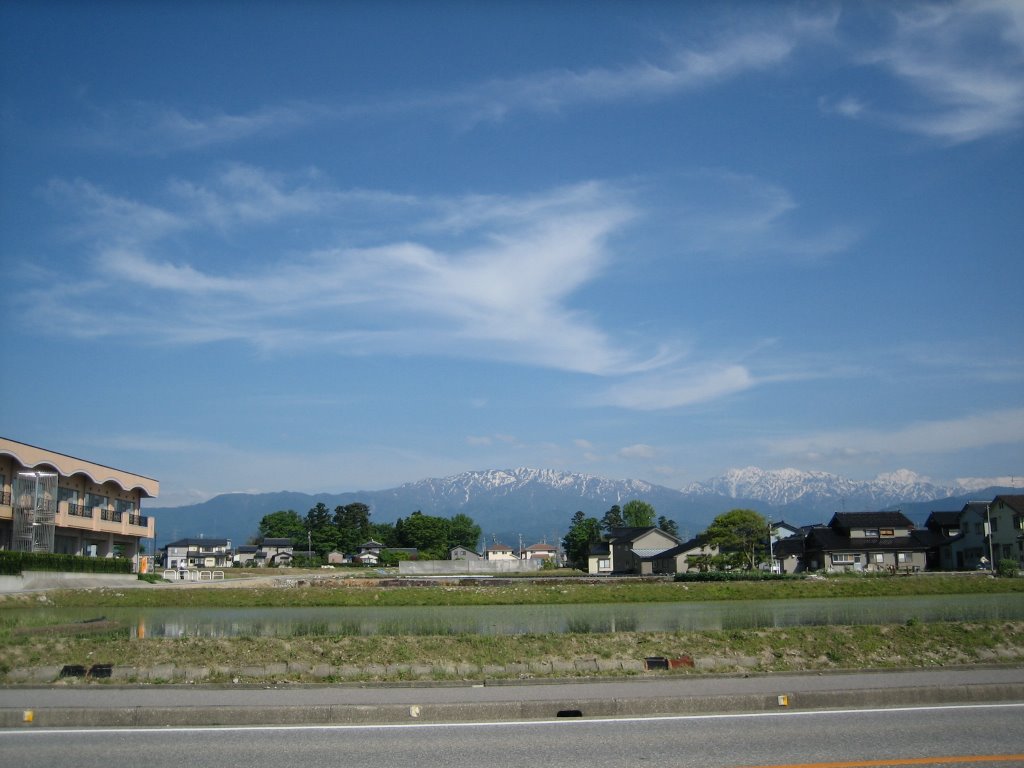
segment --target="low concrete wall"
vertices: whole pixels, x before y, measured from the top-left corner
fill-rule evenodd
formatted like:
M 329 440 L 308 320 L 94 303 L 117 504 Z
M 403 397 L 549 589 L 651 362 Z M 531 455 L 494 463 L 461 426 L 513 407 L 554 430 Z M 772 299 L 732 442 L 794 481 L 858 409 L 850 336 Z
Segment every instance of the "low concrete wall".
M 8 593 L 32 590 L 116 587 L 138 584 L 138 576 L 133 574 L 85 573 L 39 571 L 26 571 L 17 576 L 0 576 L 0 593 Z
M 543 562 L 539 560 L 463 560 L 451 561 L 443 560 L 399 561 L 399 576 L 446 576 L 469 575 L 497 575 L 519 573 L 532 573 L 540 570 Z

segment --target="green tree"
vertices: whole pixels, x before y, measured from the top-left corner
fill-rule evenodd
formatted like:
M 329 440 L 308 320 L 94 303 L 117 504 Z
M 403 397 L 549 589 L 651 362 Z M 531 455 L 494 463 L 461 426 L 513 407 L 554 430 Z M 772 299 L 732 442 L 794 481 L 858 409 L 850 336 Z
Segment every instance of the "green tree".
M 600 529 L 608 536 L 612 529 L 625 527 L 626 523 L 623 517 L 621 508 L 617 505 L 613 505 L 604 515 L 600 522 Z
M 716 517 L 702 536 L 707 543 L 718 547 L 723 555 L 732 554 L 736 555 L 738 564 L 745 568 L 753 569 L 763 560 L 767 549 L 768 523 L 766 519 L 754 510 L 746 509 L 734 509 Z
M 639 500 L 630 500 L 623 506 L 622 511 L 623 518 L 627 526 L 632 527 L 648 527 L 653 526 L 656 518 L 656 513 L 654 507 L 649 503 Z
M 334 511 L 333 523 L 337 533 L 337 545 L 340 550 L 347 553 L 352 553 L 362 544 L 371 538 L 370 509 L 365 503 L 355 502 L 351 504 L 337 506 Z
M 367 539 L 372 539 L 382 544 L 387 547 L 396 547 L 405 546 L 400 543 L 395 523 L 370 523 Z M 361 541 L 356 545 L 364 543 L 366 541 Z
M 601 528 L 597 519 L 593 517 L 586 517 L 582 511 L 577 511 L 572 517 L 569 531 L 563 539 L 562 543 L 567 559 L 572 566 L 581 570 L 587 570 L 589 552 L 592 545 L 601 541 Z
M 287 538 L 296 543 L 306 540 L 306 527 L 302 518 L 294 510 L 281 510 L 264 516 L 259 522 L 259 532 L 260 538 Z
M 418 549 L 422 558 L 427 559 L 443 559 L 447 557 L 448 550 L 447 546 L 450 525 L 447 519 L 424 514 L 418 510 L 405 519 L 399 518 L 396 522 L 395 528 L 400 547 L 413 547 Z
M 445 556 L 453 548 L 457 546 L 463 546 L 475 551 L 479 545 L 482 533 L 481 527 L 475 523 L 473 519 L 465 514 L 460 513 L 453 516 L 449 522 L 449 533 Z
M 679 537 L 679 530 L 675 520 L 669 519 L 662 515 L 658 517 L 658 528 L 663 531 L 677 538 Z
M 321 557 L 338 546 L 338 534 L 337 529 L 333 524 L 331 512 L 324 503 L 319 502 L 308 511 L 305 520 L 305 524 L 307 535 L 306 540 L 317 554 Z M 301 548 L 305 545 L 296 542 Z

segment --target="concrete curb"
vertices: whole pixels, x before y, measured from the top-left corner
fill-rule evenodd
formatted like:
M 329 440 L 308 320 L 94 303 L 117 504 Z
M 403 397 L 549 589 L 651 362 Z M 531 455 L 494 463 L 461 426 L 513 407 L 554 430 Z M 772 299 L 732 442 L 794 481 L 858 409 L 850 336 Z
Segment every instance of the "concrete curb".
M 810 691 L 791 694 L 738 694 L 695 696 L 566 699 L 562 700 L 360 705 L 251 706 L 229 705 L 212 706 L 79 708 L 59 707 L 30 710 L 0 708 L 0 728 L 153 727 L 195 726 L 294 725 L 352 725 L 518 721 L 579 717 L 587 718 L 652 716 L 829 709 L 848 709 L 969 703 L 1024 702 L 1024 682 L 943 687 L 905 687 Z
M 624 659 L 575 658 L 541 662 L 488 665 L 370 664 L 359 666 L 296 663 L 296 662 L 233 666 L 181 666 L 166 664 L 144 667 L 121 665 L 96 665 L 105 668 L 103 676 L 121 684 L 140 683 L 205 683 L 221 681 L 273 683 L 287 680 L 299 682 L 348 681 L 424 681 L 504 679 L 515 681 L 531 679 L 602 676 L 660 674 L 660 669 L 649 670 L 644 660 Z M 8 685 L 47 684 L 93 680 L 92 668 L 81 667 L 77 673 L 65 676 L 66 667 L 50 666 L 13 668 L 2 679 Z M 705 671 L 724 672 L 756 669 L 759 659 L 742 657 L 730 659 L 709 657 L 692 660 L 687 665 Z

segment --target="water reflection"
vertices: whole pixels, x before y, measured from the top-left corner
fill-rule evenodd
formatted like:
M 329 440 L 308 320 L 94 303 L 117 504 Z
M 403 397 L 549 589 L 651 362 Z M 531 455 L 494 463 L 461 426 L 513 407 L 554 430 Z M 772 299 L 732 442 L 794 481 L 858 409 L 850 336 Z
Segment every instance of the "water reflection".
M 1024 620 L 1024 594 L 993 595 L 823 599 L 594 605 L 343 608 L 104 609 L 105 616 L 132 628 L 133 637 L 215 637 L 379 635 L 495 635 L 739 629 L 834 624 L 870 624 L 971 620 Z M 36 622 L 48 611 L 45 623 L 59 624 L 95 618 L 95 611 L 33 609 Z

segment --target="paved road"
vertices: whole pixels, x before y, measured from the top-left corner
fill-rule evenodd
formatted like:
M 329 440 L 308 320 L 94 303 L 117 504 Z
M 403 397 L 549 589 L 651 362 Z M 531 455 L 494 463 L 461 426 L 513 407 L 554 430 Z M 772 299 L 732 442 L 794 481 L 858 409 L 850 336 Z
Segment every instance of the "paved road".
M 156 725 L 278 723 L 395 723 L 420 721 L 459 722 L 487 720 L 540 719 L 579 714 L 584 717 L 780 710 L 990 701 L 1024 701 L 1024 668 L 983 668 L 812 675 L 761 675 L 745 677 L 680 677 L 631 679 L 557 684 L 500 684 L 480 686 L 284 686 L 260 688 L 223 688 L 192 686 L 116 687 L 96 684 L 70 687 L 0 689 L 0 725 L 13 728 L 24 724 L 27 712 L 35 726 L 92 725 Z
M 359 764 L 429 766 L 557 765 L 562 768 L 620 768 L 625 765 L 656 765 L 664 768 L 821 765 L 829 761 L 843 761 L 845 766 L 895 765 L 1020 767 L 1024 762 L 1024 703 L 878 710 L 767 713 L 730 715 L 475 724 L 420 724 L 396 726 L 315 726 L 184 729 L 0 730 L 0 755 L 4 764 L 28 768 L 105 768 L 142 763 L 153 768 L 179 768 L 183 765 L 239 766 L 322 765 Z

